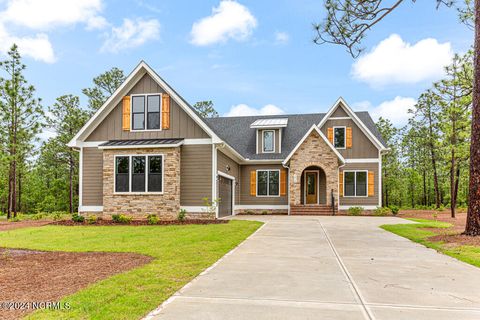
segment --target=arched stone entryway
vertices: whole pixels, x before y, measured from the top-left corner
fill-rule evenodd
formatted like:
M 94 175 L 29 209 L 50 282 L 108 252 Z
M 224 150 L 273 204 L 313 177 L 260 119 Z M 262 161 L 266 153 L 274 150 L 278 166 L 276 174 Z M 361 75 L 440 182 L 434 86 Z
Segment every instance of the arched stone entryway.
M 326 174 L 322 168 L 318 166 L 308 166 L 303 172 L 301 176 L 301 204 L 308 205 L 312 205 L 319 204 L 323 205 L 327 204 Z

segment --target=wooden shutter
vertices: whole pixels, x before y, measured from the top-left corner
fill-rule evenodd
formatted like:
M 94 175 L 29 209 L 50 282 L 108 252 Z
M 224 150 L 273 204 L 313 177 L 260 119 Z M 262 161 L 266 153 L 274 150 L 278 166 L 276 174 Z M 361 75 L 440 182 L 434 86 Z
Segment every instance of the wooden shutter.
M 347 127 L 346 130 L 346 148 L 352 148 L 352 129 L 351 127 Z
M 343 172 L 339 172 L 339 196 L 342 197 L 343 197 L 344 193 L 344 174 Z
M 334 140 L 334 132 L 333 128 L 328 128 L 327 134 L 328 136 L 328 140 L 331 141 L 329 142 L 333 144 Z
M 122 108 L 122 129 L 125 131 L 130 131 L 131 118 L 130 117 L 130 96 L 125 96 L 123 97 Z
M 368 174 L 368 196 L 374 196 L 374 191 L 375 179 L 375 175 L 373 171 L 369 171 Z
M 250 172 L 250 195 L 252 196 L 256 196 L 256 170 L 255 172 L 254 170 Z
M 282 169 L 280 173 L 280 194 L 281 196 L 285 196 L 286 195 L 287 185 L 287 171 L 286 169 Z
M 162 95 L 162 129 L 170 129 L 170 98 L 168 94 L 164 93 Z

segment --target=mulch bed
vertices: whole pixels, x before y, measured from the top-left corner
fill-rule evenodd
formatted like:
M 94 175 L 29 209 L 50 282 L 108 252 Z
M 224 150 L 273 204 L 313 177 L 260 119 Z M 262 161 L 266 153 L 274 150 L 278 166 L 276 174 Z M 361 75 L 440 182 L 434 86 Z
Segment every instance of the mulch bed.
M 448 228 L 425 228 L 427 229 L 437 234 L 438 235 L 427 238 L 430 241 L 436 242 L 440 241 L 443 242 L 447 245 L 452 247 L 465 245 L 480 246 L 480 237 L 470 237 L 461 234 L 465 231 L 467 213 L 463 210 L 457 210 L 455 218 L 452 218 L 449 209 L 444 209 L 446 210 L 438 212 L 431 210 L 401 210 L 398 216 L 402 218 L 411 218 L 435 220 L 434 216 L 435 212 L 437 213 L 436 221 L 446 222 L 452 224 L 452 227 Z
M 93 252 L 80 253 L 62 252 L 51 252 L 0 248 L 0 302 L 18 302 L 17 308 L 30 306 L 30 309 L 16 310 L 5 310 L 5 304 L 0 310 L 0 319 L 17 319 L 35 310 L 31 310 L 33 302 L 58 302 L 63 297 L 84 288 L 88 285 L 108 277 L 148 263 L 153 259 L 150 257 L 132 253 L 115 253 Z M 74 308 L 81 306 L 70 306 Z
M 53 225 L 72 226 L 134 226 L 156 226 L 179 225 L 190 225 L 194 224 L 198 225 L 217 224 L 221 224 L 228 223 L 230 220 L 217 220 L 195 219 L 188 219 L 184 221 L 172 220 L 160 221 L 156 224 L 153 225 L 149 224 L 147 220 L 133 220 L 127 224 L 117 223 L 110 220 L 100 219 L 92 224 L 87 221 L 81 222 L 75 222 L 71 220 L 65 220 L 49 223 Z
M 24 220 L 22 221 L 14 222 L 4 221 L 0 222 L 0 231 L 6 231 L 20 228 L 33 227 L 38 227 L 46 225 L 51 223 L 51 221 L 45 220 L 39 221 L 38 219 L 37 221 L 33 220 Z

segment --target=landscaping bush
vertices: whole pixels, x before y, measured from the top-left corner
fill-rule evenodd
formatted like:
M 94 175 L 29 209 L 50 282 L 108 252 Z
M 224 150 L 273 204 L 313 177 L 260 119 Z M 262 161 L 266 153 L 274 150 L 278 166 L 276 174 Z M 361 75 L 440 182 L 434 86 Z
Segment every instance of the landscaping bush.
M 256 214 L 251 210 L 247 210 L 245 213 L 245 214 L 250 215 Z
M 187 211 L 185 209 L 181 209 L 178 214 L 177 217 L 178 221 L 182 221 L 181 222 L 185 221 L 186 217 L 186 215 Z
M 391 211 L 394 216 L 398 214 L 399 210 L 400 210 L 398 206 L 394 205 L 391 205 L 390 208 Z
M 374 215 L 377 216 L 384 216 L 388 215 L 391 211 L 390 208 L 386 207 L 377 207 L 373 212 Z
M 10 222 L 17 222 L 21 221 L 21 218 L 18 216 L 14 217 L 13 217 L 8 220 Z
M 157 215 L 155 214 L 150 214 L 148 215 L 147 216 L 147 223 L 150 225 L 154 225 L 158 223 L 159 219 Z
M 350 207 L 347 212 L 348 212 L 348 215 L 357 216 L 361 215 L 364 210 L 363 207 Z
M 113 214 L 112 217 L 112 221 L 115 223 L 125 224 L 129 224 L 131 222 L 132 218 L 127 216 L 123 214 Z
M 79 213 L 74 213 L 72 216 L 72 221 L 80 223 L 83 223 L 85 221 L 85 217 L 78 214 Z
M 51 213 L 52 217 L 54 221 L 61 220 L 63 216 L 68 214 L 68 213 L 60 211 L 55 211 Z
M 43 219 L 47 217 L 47 214 L 43 212 L 39 212 L 35 214 L 30 218 L 33 220 L 39 220 Z
M 96 217 L 98 216 L 92 215 L 91 215 L 87 217 L 87 223 L 89 224 L 93 224 L 97 223 L 98 218 Z
M 264 210 L 260 213 L 263 215 L 268 215 L 268 211 L 266 210 Z

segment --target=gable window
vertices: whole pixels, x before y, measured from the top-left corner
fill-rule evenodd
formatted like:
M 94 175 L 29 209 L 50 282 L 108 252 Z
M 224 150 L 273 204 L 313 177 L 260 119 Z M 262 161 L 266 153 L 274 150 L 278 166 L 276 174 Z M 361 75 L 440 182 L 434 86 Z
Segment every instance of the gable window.
M 154 192 L 161 193 L 163 190 L 163 155 L 129 155 L 127 156 L 115 156 L 115 192 L 120 193 L 126 193 L 130 192 L 135 193 L 149 193 Z
M 263 148 L 263 152 L 266 153 L 270 152 L 274 152 L 275 136 L 275 131 L 273 130 L 266 130 L 262 131 Z
M 346 145 L 346 128 L 344 127 L 335 127 L 333 128 L 334 132 L 334 146 L 335 148 L 344 149 Z
M 279 180 L 280 170 L 257 170 L 257 196 L 279 196 Z
M 344 171 L 344 196 L 349 197 L 363 197 L 367 196 L 367 171 Z
M 132 95 L 131 101 L 132 105 L 132 130 L 160 130 L 161 99 L 160 94 L 149 94 L 147 95 Z

